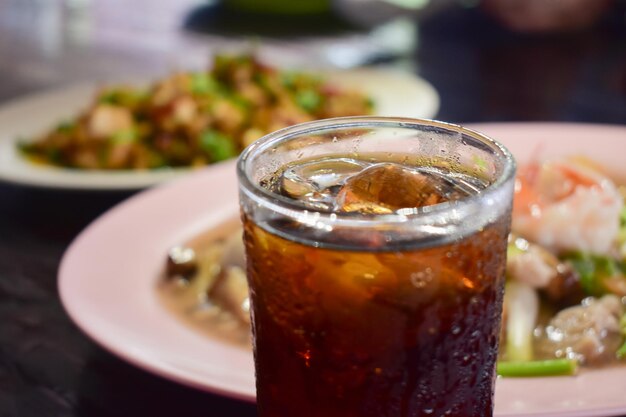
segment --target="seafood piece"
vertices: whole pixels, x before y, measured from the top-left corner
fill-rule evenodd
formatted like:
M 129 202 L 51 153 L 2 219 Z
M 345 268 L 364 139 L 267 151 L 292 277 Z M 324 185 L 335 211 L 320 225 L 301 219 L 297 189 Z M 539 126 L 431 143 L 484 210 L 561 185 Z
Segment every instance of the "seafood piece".
M 560 261 L 556 256 L 541 246 L 511 233 L 509 237 L 508 252 L 506 270 L 508 276 L 516 281 L 524 283 L 534 288 L 541 289 L 551 302 L 557 305 L 566 306 L 577 304 L 585 297 L 578 272 L 568 263 Z
M 623 206 L 623 199 L 613 182 L 595 170 L 568 160 L 547 161 L 541 164 L 533 163 L 520 170 L 516 183 L 512 228 L 514 232 L 555 252 L 579 251 L 600 254 L 608 254 L 613 248 L 618 234 L 620 213 Z
M 545 288 L 555 278 L 558 273 L 558 267 L 560 263 L 557 257 L 542 247 L 514 234 L 510 234 L 509 241 L 507 263 L 506 267 L 507 275 L 513 278 L 517 281 L 524 282 L 534 288 Z
M 622 341 L 622 335 L 619 320 L 625 310 L 618 296 L 612 295 L 606 295 L 601 298 L 586 298 L 581 305 L 562 310 L 553 318 L 545 329 L 545 336 L 540 342 L 538 347 L 546 355 L 576 359 L 585 364 L 597 364 L 610 361 L 615 357 L 615 353 Z

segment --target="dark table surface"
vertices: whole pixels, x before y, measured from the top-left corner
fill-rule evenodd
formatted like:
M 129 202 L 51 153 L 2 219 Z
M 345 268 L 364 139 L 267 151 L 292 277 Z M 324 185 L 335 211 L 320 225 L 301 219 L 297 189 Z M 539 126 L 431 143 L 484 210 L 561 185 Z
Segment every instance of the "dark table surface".
M 132 193 L 47 190 L 0 183 L 0 416 L 252 416 L 256 414 L 254 405 L 187 388 L 145 372 L 109 354 L 82 334 L 64 313 L 57 290 L 57 269 L 64 251 L 75 236 L 96 217 Z M 593 30 L 567 35 L 521 35 L 507 32 L 476 9 L 454 7 L 420 22 L 416 52 L 402 63 L 432 83 L 442 97 L 438 119 L 462 123 L 497 121 L 557 121 L 626 124 L 626 33 L 623 3 L 618 3 L 618 9 Z M 52 1 L 0 0 L 0 101 L 7 101 L 23 94 L 72 82 L 163 74 L 174 66 L 185 67 L 204 62 L 215 44 L 203 41 L 203 37 L 178 30 L 191 2 L 163 1 L 148 13 L 149 1 Z

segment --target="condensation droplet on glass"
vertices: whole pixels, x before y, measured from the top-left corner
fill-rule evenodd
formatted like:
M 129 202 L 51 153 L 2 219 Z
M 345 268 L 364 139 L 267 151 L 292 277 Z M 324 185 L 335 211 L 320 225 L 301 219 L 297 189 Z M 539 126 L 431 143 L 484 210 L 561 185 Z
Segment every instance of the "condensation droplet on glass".
M 420 271 L 411 273 L 410 278 L 412 285 L 418 288 L 423 288 L 427 285 L 432 281 L 432 269 L 427 267 L 424 271 Z

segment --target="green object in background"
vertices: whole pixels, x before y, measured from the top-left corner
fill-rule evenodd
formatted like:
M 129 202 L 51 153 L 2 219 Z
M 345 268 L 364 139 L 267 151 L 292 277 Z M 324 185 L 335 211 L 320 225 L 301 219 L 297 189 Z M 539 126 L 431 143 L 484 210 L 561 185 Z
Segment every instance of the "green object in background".
M 263 14 L 317 14 L 330 12 L 331 0 L 223 0 L 223 5 L 228 8 L 234 10 Z
M 218 91 L 219 87 L 218 83 L 214 80 L 210 74 L 204 73 L 192 73 L 191 76 L 191 89 L 192 93 L 200 95 Z
M 610 257 L 580 252 L 576 252 L 567 255 L 564 257 L 573 267 L 579 275 L 581 285 L 585 293 L 592 296 L 599 296 L 612 292 L 606 285 L 608 279 L 615 279 L 621 277 L 621 279 L 626 279 L 624 272 L 624 264 Z
M 132 128 L 128 129 L 121 130 L 117 132 L 112 135 L 111 139 L 114 144 L 126 144 L 135 142 L 138 140 L 138 136 L 136 130 Z
M 622 346 L 617 350 L 616 355 L 618 359 L 626 359 L 626 314 L 623 314 L 621 318 L 620 319 L 620 327 L 622 335 L 624 338 Z
M 200 145 L 204 151 L 208 153 L 211 157 L 213 162 L 223 161 L 224 160 L 235 157 L 237 155 L 237 151 L 231 139 L 227 136 L 216 131 L 210 130 L 202 134 L 200 141 Z
M 617 240 L 618 240 L 619 249 L 618 250 L 623 262 L 626 263 L 626 205 L 622 210 L 620 214 L 620 227 Z M 625 204 L 626 202 L 626 196 L 625 198 Z
M 552 359 L 550 360 L 528 361 L 501 361 L 497 362 L 497 375 L 504 377 L 533 377 L 546 376 L 575 375 L 578 369 L 578 364 L 575 360 L 567 359 Z
M 295 99 L 298 105 L 303 109 L 308 112 L 312 112 L 316 110 L 320 105 L 322 101 L 321 95 L 315 91 L 311 89 L 307 89 L 296 93 Z
M 60 133 L 71 133 L 76 127 L 76 123 L 72 121 L 64 121 L 60 123 L 56 126 L 56 131 Z

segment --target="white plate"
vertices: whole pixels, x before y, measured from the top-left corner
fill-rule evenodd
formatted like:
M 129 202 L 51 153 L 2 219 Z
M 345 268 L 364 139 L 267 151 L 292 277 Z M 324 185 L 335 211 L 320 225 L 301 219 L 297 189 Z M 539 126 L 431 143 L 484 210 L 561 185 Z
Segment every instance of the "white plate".
M 55 188 L 86 189 L 137 189 L 153 185 L 189 173 L 189 169 L 184 168 L 147 171 L 122 171 L 118 172 L 96 171 L 81 171 L 34 165 L 23 159 L 15 147 L 18 141 L 38 135 L 76 114 L 90 102 L 96 89 L 95 85 L 82 84 L 44 93 L 40 93 L 19 99 L 0 107 L 0 180 L 27 185 Z M 372 97 L 377 105 L 376 114 L 383 116 L 397 116 L 431 118 L 436 114 L 439 106 L 439 98 L 434 88 L 424 80 L 409 74 L 390 70 L 361 69 L 343 72 L 329 73 L 329 78 L 341 84 L 361 89 Z
M 192 386 L 247 400 L 254 399 L 254 380 L 252 356 L 248 350 L 230 345 L 196 332 L 164 309 L 156 293 L 157 276 L 164 263 L 164 257 L 168 248 L 237 215 L 237 186 L 233 162 L 227 162 L 206 169 L 175 182 L 143 192 L 111 210 L 88 227 L 72 244 L 65 255 L 59 271 L 59 285 L 62 301 L 69 314 L 82 330 L 110 351 L 145 369 L 167 378 Z M 626 397 L 624 387 L 626 367 L 585 372 L 576 377 L 565 377 L 518 379 L 498 379 L 496 389 L 496 416 L 606 416 L 626 413 Z M 584 154 L 603 163 L 606 167 L 626 178 L 626 167 L 623 162 L 626 127 L 562 124 L 487 124 L 475 127 L 506 144 L 520 161 L 526 160 L 539 152 L 544 156 Z

